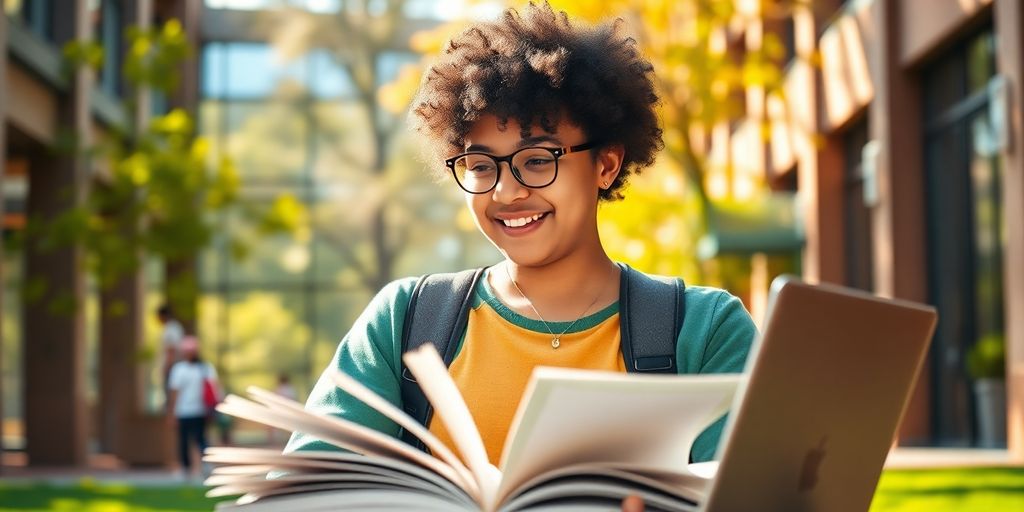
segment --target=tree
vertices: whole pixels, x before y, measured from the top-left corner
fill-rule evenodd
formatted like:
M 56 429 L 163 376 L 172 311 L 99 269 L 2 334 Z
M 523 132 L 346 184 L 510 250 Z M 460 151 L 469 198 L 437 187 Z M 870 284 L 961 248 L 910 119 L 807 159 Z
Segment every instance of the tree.
M 196 135 L 195 124 L 191 114 L 181 109 L 153 117 L 139 114 L 138 95 L 127 95 L 122 103 L 126 124 L 109 126 L 103 138 L 95 146 L 82 148 L 74 136 L 64 136 L 64 150 L 86 151 L 99 161 L 99 172 L 83 207 L 67 212 L 50 225 L 38 226 L 27 233 L 47 236 L 53 244 L 82 243 L 87 250 L 90 267 L 101 287 L 109 286 L 125 273 L 138 268 L 143 257 L 154 256 L 168 261 L 192 257 L 210 242 L 214 227 L 210 220 L 211 214 L 236 204 L 239 178 L 233 162 L 225 157 L 210 163 L 209 141 Z M 178 66 L 192 51 L 179 22 L 171 19 L 162 27 L 151 29 L 129 28 L 126 32 L 128 52 L 123 69 L 123 77 L 133 91 L 148 90 L 170 95 L 177 86 Z M 261 232 L 288 231 L 302 213 L 297 211 L 293 198 L 281 194 L 270 206 L 253 217 Z M 69 66 L 87 65 L 95 68 L 103 64 L 103 50 L 95 43 L 70 43 L 64 50 Z M 192 307 L 180 303 L 180 295 L 171 299 L 187 311 Z
M 227 208 L 236 202 L 239 178 L 230 159 L 210 162 L 209 141 L 196 136 L 192 115 L 179 108 L 163 115 L 150 116 L 146 95 L 154 91 L 168 96 L 176 89 L 179 64 L 192 52 L 184 31 L 175 19 L 158 28 L 130 28 L 126 31 L 127 53 L 121 73 L 130 92 L 122 99 L 123 123 L 108 125 L 97 143 L 87 146 L 70 129 L 60 138 L 59 151 L 87 153 L 97 169 L 84 202 L 49 221 L 31 219 L 25 233 L 50 247 L 74 244 L 84 248 L 87 270 L 97 279 L 100 299 L 100 440 L 106 449 L 118 452 L 117 441 L 142 404 L 142 376 L 138 366 L 143 330 L 143 283 L 139 270 L 142 262 L 154 257 L 168 263 L 190 260 L 211 241 L 214 228 L 210 214 Z M 279 197 L 270 209 L 253 216 L 261 228 L 268 231 L 288 229 L 296 216 L 288 197 Z M 104 50 L 96 43 L 71 42 L 63 49 L 69 70 L 81 66 L 98 67 L 103 64 Z M 167 286 L 168 300 L 180 312 L 194 311 L 196 292 L 194 279 L 180 279 Z M 26 284 L 25 300 L 32 300 L 53 284 L 39 281 Z M 57 301 L 48 307 L 72 310 L 83 306 L 69 301 Z
M 551 0 L 551 5 L 581 18 L 598 21 L 613 13 L 626 21 L 626 27 L 654 67 L 662 100 L 661 109 L 666 147 L 662 158 L 649 175 L 634 179 L 632 194 L 645 196 L 643 201 L 630 201 L 607 208 L 602 215 L 604 231 L 626 243 L 609 244 L 625 261 L 638 262 L 667 251 L 672 259 L 693 257 L 701 234 L 709 230 L 714 197 L 707 188 L 712 169 L 731 178 L 739 164 L 732 159 L 731 141 L 718 140 L 717 155 L 709 154 L 716 130 L 728 132 L 741 123 L 747 123 L 755 138 L 736 142 L 740 144 L 760 143 L 742 150 L 764 155 L 763 141 L 770 128 L 765 106 L 766 98 L 773 95 L 784 101 L 782 64 L 787 52 L 780 34 L 769 29 L 783 25 L 797 8 L 808 6 L 810 0 L 608 0 L 601 2 L 574 2 L 567 0 Z M 654 222 L 655 237 L 626 236 L 639 218 Z M 686 179 L 687 190 L 679 190 L 665 172 L 681 172 Z M 683 265 L 706 281 L 715 276 L 705 276 L 701 265 Z M 674 194 L 677 200 L 658 200 Z M 696 218 L 695 224 L 680 218 Z M 659 193 L 658 189 L 674 191 L 667 194 Z M 726 186 L 725 197 L 733 196 Z
M 413 190 L 430 180 L 421 167 L 404 165 L 404 161 L 416 161 L 402 141 L 405 129 L 404 115 L 419 79 L 419 71 L 407 37 L 423 24 L 407 17 L 405 0 L 366 1 L 344 1 L 339 11 L 329 14 L 313 13 L 298 9 L 285 9 L 273 13 L 277 28 L 273 40 L 278 52 L 286 58 L 294 58 L 313 49 L 324 49 L 349 78 L 353 92 L 354 111 L 347 116 L 348 125 L 332 112 L 309 110 L 309 119 L 313 130 L 322 133 L 318 140 L 326 143 L 322 151 L 335 154 L 335 161 L 350 171 L 348 181 L 362 190 L 358 210 L 349 209 L 349 214 L 358 218 L 341 233 L 335 229 L 326 229 L 321 219 L 314 219 L 314 229 L 359 277 L 359 281 L 368 290 L 378 290 L 395 278 L 396 266 L 421 227 L 412 222 L 417 214 L 409 205 L 417 201 Z M 389 84 L 382 75 L 382 63 L 400 53 L 408 53 L 409 61 Z M 360 140 L 359 151 L 344 141 Z

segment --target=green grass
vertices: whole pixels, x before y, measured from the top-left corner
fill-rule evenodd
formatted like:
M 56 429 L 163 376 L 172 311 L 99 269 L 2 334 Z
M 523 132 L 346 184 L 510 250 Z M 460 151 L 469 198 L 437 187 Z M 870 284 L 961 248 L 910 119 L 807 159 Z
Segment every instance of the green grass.
M 1024 468 L 973 468 L 969 469 L 904 470 L 891 470 L 883 473 L 870 512 L 936 512 L 945 511 L 970 512 L 1024 511 Z
M 982 468 L 976 469 L 924 470 L 892 470 L 883 474 L 870 512 L 982 512 L 1024 510 L 1024 468 Z M 184 486 L 150 487 L 133 487 L 125 484 L 99 483 L 90 479 L 83 479 L 75 485 L 58 485 L 12 483 L 0 481 L 0 512 L 51 511 L 112 512 L 174 512 L 208 511 L 214 507 L 216 500 L 204 497 L 204 488 Z
M 100 483 L 90 479 L 82 479 L 75 485 L 56 485 L 0 482 L 0 512 L 46 511 L 89 512 L 129 512 L 210 511 L 217 501 L 204 496 L 206 489 L 196 486 L 168 486 L 154 487 L 134 486 L 118 483 Z

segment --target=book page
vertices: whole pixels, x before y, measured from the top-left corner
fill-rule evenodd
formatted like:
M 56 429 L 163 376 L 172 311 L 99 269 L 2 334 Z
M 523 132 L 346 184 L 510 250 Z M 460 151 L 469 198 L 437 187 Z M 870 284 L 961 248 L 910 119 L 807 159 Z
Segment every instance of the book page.
M 265 480 L 275 480 L 275 478 L 267 478 L 267 474 L 273 470 L 286 473 L 299 472 L 339 472 L 350 471 L 387 476 L 394 479 L 403 480 L 417 479 L 429 482 L 436 487 L 444 489 L 452 495 L 470 497 L 461 487 L 426 468 L 397 459 L 385 457 L 370 456 L 353 453 L 328 451 L 301 451 L 286 453 L 271 449 L 234 447 L 211 447 L 206 450 L 204 460 L 219 465 L 213 470 L 212 475 L 221 476 L 247 475 L 258 474 Z
M 325 486 L 343 484 L 356 488 L 417 489 L 424 493 L 439 496 L 454 503 L 476 507 L 477 500 L 454 483 L 423 467 L 391 458 L 361 455 L 354 453 L 326 451 L 303 451 L 287 453 L 268 449 L 229 447 L 212 447 L 208 449 L 204 460 L 223 465 L 215 468 L 205 484 L 213 487 L 206 493 L 210 497 L 245 494 L 248 501 L 267 496 L 296 493 L 306 486 L 313 485 Z M 267 473 L 272 470 L 284 472 L 283 476 L 268 478 Z
M 223 413 L 289 431 L 298 431 L 311 435 L 340 448 L 367 455 L 385 456 L 418 464 L 461 486 L 461 479 L 451 466 L 404 443 L 377 431 L 341 418 L 315 414 L 305 410 L 300 404 L 266 391 L 257 389 L 258 398 L 266 402 L 262 405 L 231 394 L 215 408 Z
M 679 501 L 694 504 L 703 503 L 712 481 L 689 472 L 684 473 L 647 471 L 604 464 L 582 464 L 552 470 L 523 484 L 502 503 L 502 508 L 514 508 L 514 503 L 521 503 L 520 498 L 540 493 L 550 496 L 549 488 L 556 487 L 560 489 L 559 496 L 581 498 L 586 496 L 573 483 L 598 484 L 602 482 L 611 482 L 621 485 L 631 486 L 638 492 L 643 489 L 667 495 Z
M 473 511 L 475 507 L 459 506 L 447 500 L 441 499 L 415 492 L 398 490 L 374 490 L 341 489 L 335 490 L 321 490 L 317 492 L 307 492 L 251 503 L 243 502 L 238 504 L 218 503 L 216 511 L 238 510 L 248 512 L 269 512 L 294 511 L 312 512 L 361 511 L 371 510 L 381 512 L 389 511 L 404 512 L 412 510 L 423 511 L 449 512 L 455 510 Z M 334 486 L 324 486 L 330 488 Z
M 742 375 L 639 375 L 555 368 L 536 368 L 524 394 L 504 448 L 501 467 L 503 478 L 498 494 L 499 503 L 528 480 L 542 473 L 565 466 L 588 463 L 616 464 L 656 471 L 685 472 L 692 443 L 705 428 L 727 411 Z
M 547 486 L 535 489 L 502 506 L 501 512 L 515 512 L 521 510 L 535 511 L 540 507 L 550 507 L 550 510 L 571 510 L 574 506 L 586 511 L 620 511 L 622 500 L 631 495 L 639 495 L 643 501 L 645 509 L 666 512 L 697 512 L 697 504 L 674 496 L 658 492 L 651 489 L 612 479 L 600 479 L 590 480 L 582 479 L 577 481 L 559 481 Z
M 449 375 L 448 370 L 432 344 L 426 344 L 404 354 L 403 358 L 409 371 L 413 374 L 438 417 L 442 422 L 476 478 L 484 498 L 481 504 L 485 510 L 493 510 L 495 503 L 493 498 L 501 477 L 499 471 L 489 462 L 484 445 L 476 425 L 468 408 L 456 385 Z
M 421 440 L 433 454 L 451 466 L 462 478 L 466 491 L 479 501 L 483 501 L 480 489 L 473 475 L 451 450 L 425 427 L 400 409 L 351 377 L 335 369 L 331 374 L 331 378 L 338 387 L 395 422 Z

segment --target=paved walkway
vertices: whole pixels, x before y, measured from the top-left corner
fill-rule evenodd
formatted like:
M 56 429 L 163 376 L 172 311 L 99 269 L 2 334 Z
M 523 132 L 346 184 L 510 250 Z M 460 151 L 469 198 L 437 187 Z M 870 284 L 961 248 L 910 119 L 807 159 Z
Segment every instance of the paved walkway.
M 184 475 L 175 469 L 166 467 L 133 468 L 124 466 L 117 458 L 105 454 L 91 455 L 86 467 L 33 467 L 27 466 L 24 453 L 14 452 L 4 452 L 2 460 L 3 464 L 0 468 L 0 478 L 5 483 L 47 483 L 55 485 L 64 485 L 77 484 L 83 481 L 91 481 L 109 483 L 126 483 L 134 485 L 153 487 L 190 485 L 201 486 L 200 479 L 196 477 L 186 479 Z
M 1012 460 L 1008 451 L 1004 449 L 933 448 L 921 448 L 899 447 L 891 451 L 885 465 L 887 469 L 961 468 L 966 467 L 1024 467 L 1024 461 L 1018 460 Z

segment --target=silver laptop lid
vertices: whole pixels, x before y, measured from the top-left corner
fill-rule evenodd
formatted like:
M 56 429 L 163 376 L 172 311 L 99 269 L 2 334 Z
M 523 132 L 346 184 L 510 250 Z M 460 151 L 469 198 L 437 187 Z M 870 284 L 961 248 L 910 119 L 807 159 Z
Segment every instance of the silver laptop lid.
M 935 326 L 936 314 L 933 308 L 909 302 L 883 299 L 861 292 L 831 285 L 809 285 L 786 275 L 773 282 L 764 332 L 752 349 L 747 365 L 748 379 L 739 393 L 723 435 L 720 449 L 721 461 L 704 512 L 759 510 L 861 512 L 868 510 L 886 457 L 924 359 Z

